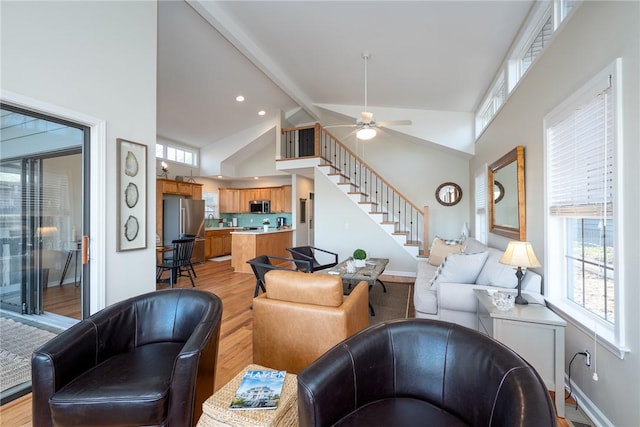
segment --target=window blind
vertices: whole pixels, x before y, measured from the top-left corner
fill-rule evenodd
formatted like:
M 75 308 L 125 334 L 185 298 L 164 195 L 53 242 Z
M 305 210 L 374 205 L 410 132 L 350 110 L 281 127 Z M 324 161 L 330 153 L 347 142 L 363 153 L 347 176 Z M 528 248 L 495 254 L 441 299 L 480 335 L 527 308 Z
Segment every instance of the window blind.
M 487 166 L 485 163 L 475 174 L 475 238 L 482 243 L 486 243 L 487 239 L 487 205 L 488 201 L 487 188 L 488 181 L 487 170 Z
M 584 218 L 611 218 L 613 211 L 614 178 L 613 105 L 611 98 L 611 88 L 610 86 L 589 100 L 582 106 L 573 111 L 569 116 L 548 128 L 547 132 L 549 156 L 549 206 L 551 215 Z

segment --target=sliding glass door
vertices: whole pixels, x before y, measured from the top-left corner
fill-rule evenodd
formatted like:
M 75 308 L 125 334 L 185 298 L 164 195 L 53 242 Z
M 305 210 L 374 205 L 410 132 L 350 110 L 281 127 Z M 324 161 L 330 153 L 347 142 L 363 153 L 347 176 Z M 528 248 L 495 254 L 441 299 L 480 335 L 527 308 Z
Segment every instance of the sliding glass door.
M 0 153 L 0 304 L 2 308 L 26 314 L 41 314 L 47 312 L 80 319 L 83 314 L 83 301 L 88 299 L 88 275 L 82 274 L 86 266 L 81 263 L 81 236 L 88 233 L 88 208 L 85 177 L 87 173 L 88 130 L 81 126 L 2 105 L 1 112 Z

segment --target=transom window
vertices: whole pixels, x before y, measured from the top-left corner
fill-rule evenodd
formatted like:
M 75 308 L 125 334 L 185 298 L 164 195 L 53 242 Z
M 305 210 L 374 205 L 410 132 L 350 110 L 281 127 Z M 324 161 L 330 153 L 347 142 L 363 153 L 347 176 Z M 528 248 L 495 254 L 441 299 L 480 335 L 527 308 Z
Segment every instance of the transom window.
M 513 47 L 507 56 L 507 60 L 497 73 L 494 82 L 476 112 L 476 138 L 480 135 L 497 113 L 519 81 L 542 53 L 551 40 L 555 32 L 561 24 L 579 4 L 581 0 L 554 0 L 550 2 L 536 2 L 523 26 L 523 30 L 514 41 Z
M 157 143 L 156 146 L 156 157 L 192 166 L 198 166 L 198 154 L 197 150 L 172 145 L 168 145 Z

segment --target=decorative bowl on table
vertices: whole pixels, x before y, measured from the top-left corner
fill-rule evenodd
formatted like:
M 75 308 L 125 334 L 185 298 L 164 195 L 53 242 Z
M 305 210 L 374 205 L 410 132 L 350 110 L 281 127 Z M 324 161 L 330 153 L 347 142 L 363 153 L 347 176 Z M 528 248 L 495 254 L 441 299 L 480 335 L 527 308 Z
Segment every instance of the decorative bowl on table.
M 507 311 L 513 308 L 515 303 L 515 299 L 513 295 L 498 291 L 497 291 L 492 294 L 492 301 L 498 310 L 503 311 Z

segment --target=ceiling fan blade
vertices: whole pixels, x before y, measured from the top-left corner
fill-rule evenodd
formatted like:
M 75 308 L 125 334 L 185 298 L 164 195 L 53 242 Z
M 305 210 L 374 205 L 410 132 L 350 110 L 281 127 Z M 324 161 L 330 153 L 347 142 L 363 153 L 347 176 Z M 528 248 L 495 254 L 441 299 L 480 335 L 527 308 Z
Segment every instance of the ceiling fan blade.
M 377 126 L 387 126 L 385 127 L 391 126 L 410 125 L 412 124 L 411 120 L 394 120 L 390 121 L 385 121 L 377 123 Z
M 358 125 L 356 124 L 343 124 L 339 125 L 334 125 L 324 126 L 322 127 L 326 129 L 330 128 L 345 127 L 358 127 Z

